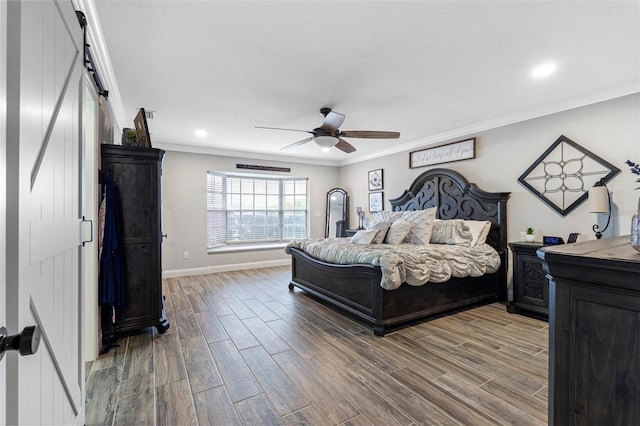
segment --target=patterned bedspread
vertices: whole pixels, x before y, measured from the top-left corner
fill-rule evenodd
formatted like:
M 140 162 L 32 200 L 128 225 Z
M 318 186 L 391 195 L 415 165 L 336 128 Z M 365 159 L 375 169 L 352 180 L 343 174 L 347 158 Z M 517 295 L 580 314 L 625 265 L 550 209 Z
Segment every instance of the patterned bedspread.
M 430 244 L 425 245 L 405 244 L 394 245 L 390 244 L 351 244 L 349 238 L 318 239 L 292 240 L 287 246 L 300 249 L 315 258 L 330 263 L 346 265 L 351 264 L 369 264 L 381 267 L 382 275 L 381 285 L 384 289 L 391 290 L 397 288 L 404 282 L 410 285 L 419 286 L 429 282 L 445 282 L 451 277 L 475 277 L 497 271 L 500 266 L 500 256 L 489 244 L 482 244 L 472 247 L 460 245 Z

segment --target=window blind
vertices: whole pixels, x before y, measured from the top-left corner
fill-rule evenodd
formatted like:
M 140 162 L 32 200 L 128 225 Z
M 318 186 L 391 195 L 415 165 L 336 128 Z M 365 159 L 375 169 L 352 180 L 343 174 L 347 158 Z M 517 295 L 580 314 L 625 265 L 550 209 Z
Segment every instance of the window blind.
M 264 243 L 286 241 L 296 238 L 307 238 L 308 213 L 307 178 L 279 178 L 232 175 L 219 172 L 207 172 L 207 233 L 208 249 L 231 244 Z

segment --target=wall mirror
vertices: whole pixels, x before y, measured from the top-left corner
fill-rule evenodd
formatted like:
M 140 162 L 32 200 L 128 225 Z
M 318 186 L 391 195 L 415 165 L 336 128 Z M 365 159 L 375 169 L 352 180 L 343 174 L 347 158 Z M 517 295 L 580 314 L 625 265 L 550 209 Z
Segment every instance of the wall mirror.
M 340 188 L 335 188 L 330 190 L 327 194 L 326 221 L 325 237 L 334 237 L 338 236 L 336 232 L 337 231 L 336 222 L 340 221 L 344 221 L 345 224 L 348 224 L 348 220 L 347 216 L 348 210 L 348 196 L 346 191 Z

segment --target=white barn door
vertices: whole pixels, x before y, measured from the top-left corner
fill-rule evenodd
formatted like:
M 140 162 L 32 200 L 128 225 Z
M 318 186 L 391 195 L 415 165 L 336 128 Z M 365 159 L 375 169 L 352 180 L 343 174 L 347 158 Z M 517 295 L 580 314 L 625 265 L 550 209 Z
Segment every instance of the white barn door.
M 39 350 L 32 356 L 19 356 L 13 351 L 6 354 L 6 424 L 84 424 L 84 380 L 81 269 L 80 171 L 83 44 L 81 30 L 70 0 L 46 1 L 9 1 L 7 5 L 7 226 L 6 234 L 7 272 L 6 312 L 9 334 L 17 333 L 27 326 L 37 325 L 42 334 Z
M 6 7 L 6 2 L 0 2 L 0 326 L 6 325 L 6 307 L 5 296 L 6 292 L 5 269 L 6 254 L 5 234 L 6 190 L 6 86 L 6 63 L 7 58 L 6 43 L 6 30 L 7 26 Z M 6 363 L 0 360 L 0 392 L 6 390 Z M 0 424 L 6 424 L 6 411 L 5 409 L 6 399 L 3 395 L 0 399 Z

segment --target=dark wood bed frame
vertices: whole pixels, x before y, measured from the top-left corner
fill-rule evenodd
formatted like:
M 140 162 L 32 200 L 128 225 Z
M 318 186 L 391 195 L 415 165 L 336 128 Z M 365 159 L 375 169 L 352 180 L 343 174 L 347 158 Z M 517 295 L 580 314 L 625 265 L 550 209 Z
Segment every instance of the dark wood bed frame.
M 405 284 L 394 290 L 385 290 L 381 286 L 381 267 L 369 265 L 340 265 L 327 263 L 314 258 L 297 248 L 287 248 L 287 253 L 292 255 L 292 278 L 288 289 L 299 287 L 312 295 L 337 307 L 371 324 L 375 335 L 383 336 L 390 326 L 459 308 L 507 299 L 507 203 L 510 193 L 493 193 L 485 192 L 456 172 L 448 169 L 437 168 L 426 171 L 417 178 L 403 195 L 390 201 L 394 211 L 420 210 L 438 206 L 436 217 L 442 219 L 461 219 L 488 220 L 492 223 L 487 242 L 498 251 L 502 264 L 497 272 L 479 277 L 453 278 L 443 283 L 429 283 L 417 287 Z

